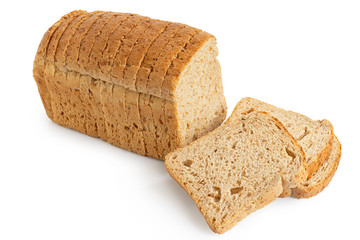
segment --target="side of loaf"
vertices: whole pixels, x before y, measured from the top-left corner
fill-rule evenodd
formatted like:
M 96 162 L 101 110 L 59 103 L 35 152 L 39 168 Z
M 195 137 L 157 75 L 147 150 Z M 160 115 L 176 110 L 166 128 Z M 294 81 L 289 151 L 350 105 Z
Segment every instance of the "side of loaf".
M 217 57 L 218 52 L 215 37 L 201 30 L 182 24 L 156 20 L 134 14 L 95 11 L 97 12 L 73 11 L 63 17 L 46 31 L 35 57 L 33 73 L 44 107 L 49 118 L 61 125 L 104 140 L 114 145 L 142 155 L 164 160 L 165 155 L 175 149 L 183 146 L 218 127 L 226 117 L 226 105 L 223 91 L 220 66 Z
M 251 111 L 228 123 L 223 125 L 187 146 L 176 150 L 166 156 L 165 165 L 169 173 L 192 198 L 203 215 L 211 229 L 217 233 L 223 233 L 231 228 L 239 221 L 251 213 L 263 207 L 273 201 L 283 192 L 283 188 L 294 188 L 303 182 L 307 175 L 305 168 L 305 155 L 301 147 L 278 120 L 266 112 Z

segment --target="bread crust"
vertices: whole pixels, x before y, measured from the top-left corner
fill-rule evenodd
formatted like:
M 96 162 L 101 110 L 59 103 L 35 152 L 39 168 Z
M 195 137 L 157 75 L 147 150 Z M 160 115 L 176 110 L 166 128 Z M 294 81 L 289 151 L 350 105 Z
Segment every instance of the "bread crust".
M 89 66 L 89 59 L 93 50 L 95 42 L 96 39 L 98 35 L 100 35 L 104 27 L 106 27 L 107 23 L 114 17 L 114 13 L 110 12 L 105 12 L 98 18 L 97 18 L 85 35 L 81 43 L 81 45 L 79 51 L 78 62 L 79 66 L 82 66 L 84 70 L 83 70 L 82 74 L 85 74 L 90 75 L 91 73 L 91 69 Z
M 127 60 L 129 56 L 132 49 L 136 43 L 138 38 L 148 29 L 151 23 L 150 18 L 146 17 L 138 16 L 141 20 L 123 37 L 121 46 L 118 50 L 114 59 L 114 63 L 111 70 L 111 74 L 115 80 L 114 83 L 118 84 L 128 89 L 129 89 L 129 85 L 125 85 L 125 81 L 124 77 Z
M 67 49 L 70 43 L 70 41 L 73 36 L 80 25 L 84 20 L 88 18 L 89 13 L 88 13 L 84 11 L 83 14 L 81 14 L 73 20 L 72 20 L 68 26 L 65 30 L 62 36 L 59 40 L 58 46 L 56 50 L 55 57 L 55 65 L 57 69 L 64 72 L 66 71 L 65 58 L 66 60 Z
M 89 13 L 81 11 L 85 16 L 75 19 L 76 22 L 71 23 L 71 31 L 66 28 L 66 34 L 60 45 L 59 53 L 56 57 L 56 65 L 63 71 L 71 70 L 100 79 L 100 80 L 117 84 L 126 88 L 134 90 L 159 97 L 170 101 L 174 101 L 173 96 L 178 78 L 176 75 L 185 67 L 190 60 L 191 54 L 201 48 L 201 43 L 205 42 L 211 35 L 200 30 L 189 26 L 177 23 L 170 23 L 152 19 L 133 14 L 126 15 L 126 18 L 120 17 L 124 21 L 110 34 L 108 42 L 101 38 L 101 43 L 96 39 L 102 35 L 102 28 L 106 29 L 109 22 L 113 28 L 116 22 L 111 19 L 118 17 L 118 13 L 105 12 L 99 11 Z M 136 47 L 134 53 L 130 55 L 132 48 L 137 45 L 136 41 L 140 33 L 148 30 L 155 35 L 155 39 L 147 49 L 148 45 Z M 139 24 L 138 31 L 134 32 L 135 39 L 129 35 L 131 39 L 131 43 L 124 45 L 125 48 L 119 48 L 123 41 L 128 42 L 126 35 Z M 160 34 L 153 33 L 156 30 L 150 30 L 151 24 L 160 25 Z M 119 40 L 119 36 L 120 32 L 124 32 L 122 26 L 128 26 L 126 31 L 123 40 Z M 153 66 L 149 61 L 154 55 L 158 55 Z M 174 38 L 169 38 L 166 33 L 171 33 L 174 28 L 175 32 Z M 200 32 L 200 36 L 206 36 L 202 39 L 193 36 Z M 137 54 L 136 51 L 143 52 L 146 51 L 146 55 L 142 58 L 142 54 Z M 95 65 L 100 66 L 101 71 L 93 70 Z M 125 74 L 124 68 L 132 70 Z M 149 75 L 148 82 L 146 79 L 146 75 Z M 131 57 L 127 66 L 129 55 Z M 101 46 L 99 51 L 97 44 Z M 101 50 L 105 44 L 105 50 Z M 193 49 L 192 53 L 187 49 Z M 192 39 L 190 43 L 186 42 Z M 121 51 L 125 51 L 123 55 Z M 167 54 L 160 54 L 163 52 Z
M 140 66 L 148 50 L 151 45 L 163 32 L 170 23 L 165 21 L 155 20 L 152 19 L 149 24 L 150 24 L 148 28 L 141 34 L 140 34 L 133 47 L 127 59 L 125 68 L 124 73 L 124 85 L 129 86 L 129 90 L 138 91 L 136 88 L 136 76 Z
M 117 85 L 113 85 L 113 97 L 111 103 L 107 103 L 109 104 L 113 104 L 113 109 L 109 111 L 113 112 L 114 116 L 109 117 L 108 120 L 110 124 L 110 127 L 113 129 L 114 133 L 112 136 L 113 141 L 112 139 L 114 145 L 119 146 L 122 148 L 127 149 L 131 149 L 130 144 L 128 140 L 129 132 L 128 134 L 129 129 L 125 128 L 127 123 L 126 120 L 127 115 L 126 114 L 126 104 L 125 99 L 126 89 L 122 87 Z M 112 126 L 122 126 L 123 128 L 124 129 L 120 129 Z M 105 112 L 105 110 L 107 108 L 103 108 Z
M 307 157 L 306 168 L 307 173 L 308 171 L 308 177 L 311 177 L 314 172 L 316 172 L 323 163 L 329 156 L 332 148 L 333 138 L 333 127 L 328 120 L 315 121 L 303 115 L 293 112 L 282 109 L 269 104 L 263 103 L 255 99 L 249 98 L 248 97 L 242 99 L 236 106 L 232 114 L 226 121 L 226 123 L 230 122 L 234 118 L 238 117 L 242 110 L 246 111 L 241 107 L 246 106 L 247 101 L 248 102 L 256 101 L 253 104 L 255 109 L 260 108 L 261 110 L 261 104 L 265 104 L 275 109 L 278 109 L 287 113 L 291 113 L 301 117 L 304 122 L 304 126 L 313 122 L 318 124 L 317 128 L 322 128 L 327 134 L 327 138 L 324 142 L 326 143 L 321 150 L 314 155 Z M 289 197 L 292 193 L 291 189 L 284 188 L 284 192 L 278 197 Z M 300 141 L 304 137 L 300 137 L 297 141 L 302 145 Z M 305 152 L 308 150 L 304 148 Z M 302 135 L 305 136 L 307 135 Z
M 46 32 L 37 52 L 34 63 L 34 77 L 37 82 L 40 94 L 48 116 L 55 122 L 69 128 L 75 129 L 94 137 L 99 137 L 113 144 L 140 154 L 163 159 L 165 154 L 180 144 L 179 129 L 171 129 L 178 128 L 177 110 L 175 100 L 153 95 L 147 88 L 148 81 L 161 86 L 168 72 L 168 68 L 187 47 L 197 43 L 189 42 L 191 35 L 201 31 L 183 24 L 156 20 L 134 14 L 96 11 L 95 12 L 75 11 L 66 15 Z M 161 72 L 164 78 L 158 79 L 153 77 Z M 155 92 L 161 93 L 162 89 L 156 89 Z
M 150 105 L 150 95 L 141 93 L 139 95 L 139 110 L 141 125 L 143 129 L 144 142 L 145 150 L 146 155 L 154 158 L 158 158 L 158 154 L 157 153 L 158 151 L 155 139 L 155 131 L 154 127 L 152 123 L 154 122 L 153 120 L 152 111 Z
M 96 11 L 94 12 L 88 13 L 88 18 L 87 18 L 81 23 L 79 27 L 75 32 L 71 39 L 70 38 L 70 43 L 67 50 L 67 54 L 65 60 L 65 68 L 68 70 L 77 71 L 75 72 L 85 73 L 79 69 L 78 58 L 79 60 L 79 54 L 81 47 L 83 43 L 83 40 L 87 33 L 90 29 L 96 20 L 104 14 L 104 12 L 100 11 Z
M 308 176 L 310 177 L 313 173 L 317 171 L 322 164 L 327 160 L 330 154 L 332 147 L 334 135 L 333 131 L 333 127 L 331 123 L 327 120 L 322 120 L 323 123 L 331 130 L 331 134 L 328 135 L 328 139 L 326 141 L 327 143 L 323 150 L 313 157 L 311 163 L 308 163 L 307 166 Z
M 46 62 L 46 58 L 47 48 L 52 37 L 57 28 L 61 25 L 62 22 L 66 20 L 67 15 L 65 15 L 48 29 L 45 33 L 40 43 L 35 57 L 33 71 L 33 75 L 38 87 L 38 90 L 47 115 L 51 120 L 53 117 L 51 102 L 51 95 L 48 89 L 48 85 L 44 75 L 44 71 Z
M 101 56 L 93 55 L 93 59 L 98 58 L 97 63 L 99 70 L 97 76 L 98 79 L 104 79 L 108 78 L 111 83 L 113 83 L 111 76 L 111 70 L 114 59 L 117 52 L 122 43 L 122 40 L 126 34 L 130 31 L 132 27 L 140 21 L 139 15 L 133 14 L 124 14 L 125 16 L 124 18 L 118 19 L 118 23 L 113 25 L 115 25 L 114 30 L 110 33 L 106 41 L 104 49 L 102 51 Z M 110 78 L 107 77 L 110 76 Z
M 137 73 L 136 78 L 136 89 L 141 92 L 146 93 L 148 88 L 149 74 L 153 71 L 155 62 L 156 62 L 161 52 L 164 47 L 174 36 L 181 28 L 186 26 L 181 24 L 175 23 L 171 23 L 166 26 L 164 30 L 155 40 L 151 45 L 147 51 L 142 61 Z
M 341 157 L 341 148 L 342 150 L 341 144 L 336 136 L 334 134 L 334 140 L 335 144 L 333 144 L 332 151 L 334 151 L 334 157 L 333 155 L 334 161 L 332 165 L 331 164 L 331 169 L 319 183 L 310 185 L 301 185 L 293 189 L 292 188 L 292 192 L 291 196 L 295 198 L 309 198 L 315 196 L 326 188 L 334 176 L 339 164 Z M 313 176 L 318 172 L 315 172 L 310 178 L 308 178 L 310 181 L 312 176 Z M 327 161 L 331 161 L 333 159 L 327 159 Z M 332 157 L 331 155 L 330 153 L 330 157 Z
M 211 38 L 216 38 L 209 33 L 202 31 L 192 36 L 187 44 L 183 46 L 182 50 L 178 53 L 176 58 L 172 61 L 169 67 L 166 72 L 161 88 L 161 96 L 165 99 L 170 99 L 174 100 L 175 99 L 174 95 L 176 86 L 177 85 L 173 83 L 177 83 L 179 79 L 181 74 L 192 58 L 199 49 L 201 49 L 204 44 Z
M 99 65 L 99 64 L 102 59 L 103 55 L 103 51 L 105 50 L 106 46 L 108 43 L 110 35 L 114 32 L 117 27 L 129 16 L 129 14 L 119 13 L 111 13 L 112 16 L 111 16 L 109 20 L 104 26 L 101 30 L 101 31 L 96 34 L 91 52 L 90 53 L 87 64 L 87 70 L 91 76 L 98 80 L 100 75 L 101 77 L 101 69 Z
M 59 123 L 63 123 L 64 119 L 59 106 L 58 101 L 61 97 L 59 94 L 59 91 L 63 91 L 65 87 L 64 86 L 63 82 L 66 82 L 66 74 L 59 74 L 59 72 L 55 66 L 55 56 L 58 46 L 60 40 L 65 30 L 72 21 L 73 19 L 85 13 L 82 11 L 75 11 L 67 15 L 66 21 L 63 21 L 59 27 L 55 31 L 47 47 L 46 59 L 44 73 L 45 79 L 47 82 L 48 90 L 51 96 L 51 102 L 53 114 L 52 120 Z M 85 133 L 87 131 L 81 127 L 81 131 Z M 56 78 L 59 81 L 55 81 Z
M 134 36 L 136 36 L 136 40 L 131 48 L 124 67 L 123 74 L 124 85 L 129 86 L 129 94 L 134 93 L 137 94 L 132 94 L 132 98 L 128 99 L 133 103 L 127 106 L 132 106 L 132 110 L 133 114 L 129 117 L 135 122 L 130 127 L 135 128 L 133 132 L 138 132 L 140 136 L 136 136 L 137 138 L 141 138 L 141 143 L 137 144 L 143 145 L 142 155 L 146 155 L 147 151 L 144 138 L 142 122 L 140 118 L 140 94 L 142 93 L 137 92 L 135 83 L 136 79 L 136 74 L 143 58 L 143 57 L 152 41 L 156 39 L 159 34 L 161 33 L 168 23 L 169 22 L 158 21 L 160 20 L 147 19 L 146 22 L 147 26 L 143 32 L 134 33 Z M 140 129 L 140 131 L 137 130 Z
M 152 71 L 149 76 L 149 81 L 147 86 L 149 91 L 153 95 L 162 98 L 161 93 L 161 89 L 167 70 L 171 63 L 177 56 L 184 46 L 199 30 L 191 27 L 186 26 L 179 30 L 175 35 L 164 47 L 156 62 Z

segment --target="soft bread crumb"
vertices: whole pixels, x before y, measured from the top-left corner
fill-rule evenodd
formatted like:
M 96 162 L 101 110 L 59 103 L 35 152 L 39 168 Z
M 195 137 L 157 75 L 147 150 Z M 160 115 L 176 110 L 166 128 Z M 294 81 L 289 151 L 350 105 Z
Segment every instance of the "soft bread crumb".
M 285 129 L 278 120 L 265 113 L 253 111 L 227 124 L 221 126 L 210 133 L 187 146 L 171 153 L 166 156 L 165 165 L 169 173 L 187 192 L 193 199 L 204 216 L 211 229 L 215 232 L 222 233 L 228 230 L 244 217 L 276 199 L 283 192 L 283 185 L 287 187 L 293 187 L 302 182 L 306 178 L 305 166 L 305 156 L 302 149 Z

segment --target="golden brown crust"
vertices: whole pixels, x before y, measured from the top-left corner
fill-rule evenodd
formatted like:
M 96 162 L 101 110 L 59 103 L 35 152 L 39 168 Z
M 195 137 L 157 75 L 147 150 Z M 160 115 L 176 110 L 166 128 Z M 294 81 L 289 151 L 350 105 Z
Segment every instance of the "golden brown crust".
M 129 54 L 139 35 L 143 33 L 148 27 L 150 23 L 149 18 L 136 15 L 135 25 L 133 23 L 127 30 L 126 34 L 122 35 L 121 43 L 114 57 L 112 66 L 110 72 L 114 83 L 124 87 L 124 75 L 124 71 L 127 59 Z
M 165 30 L 166 26 L 170 24 L 170 22 L 155 20 L 151 19 L 148 27 L 143 33 L 139 35 L 126 61 L 124 72 L 124 85 L 129 87 L 130 90 L 137 91 L 136 86 L 136 77 L 138 70 L 145 55 L 148 49 L 155 39 Z
M 129 130 L 125 127 L 127 123 L 126 120 L 126 106 L 125 99 L 126 89 L 120 86 L 114 85 L 113 88 L 113 95 L 112 102 L 107 104 L 112 104 L 113 108 L 109 110 L 113 112 L 108 114 L 112 114 L 114 115 L 108 118 L 109 120 L 110 126 L 113 130 L 114 134 L 112 136 L 112 141 L 114 145 L 119 146 L 125 149 L 131 149 L 130 145 L 129 144 L 128 137 L 129 133 L 128 132 Z M 104 107 L 104 111 L 110 111 L 105 109 Z
M 173 103 L 169 101 L 165 101 L 164 112 L 165 120 L 168 127 L 168 131 L 167 133 L 169 137 L 168 141 L 165 143 L 168 147 L 169 151 L 170 152 L 174 150 L 180 146 L 185 145 L 181 141 L 180 137 L 179 124 L 177 120 L 178 114 L 177 108 L 176 107 Z M 165 156 L 163 156 L 163 160 L 165 160 Z
M 335 151 L 334 158 L 335 159 L 328 174 L 326 174 L 322 180 L 318 183 L 316 184 L 302 185 L 293 189 L 292 192 L 291 196 L 295 198 L 309 198 L 315 196 L 326 188 L 332 179 L 338 167 L 341 157 L 341 145 L 339 141 L 335 135 L 333 135 L 334 139 L 333 141 L 337 144 L 333 144 L 333 148 L 332 151 Z M 316 172 L 311 175 L 313 176 L 317 173 Z M 311 177 L 308 179 L 311 180 Z
M 155 128 L 153 124 L 152 125 L 153 121 L 152 110 L 150 106 L 150 95 L 146 94 L 140 93 L 139 100 L 139 110 L 141 125 L 143 130 L 144 142 L 145 149 L 146 155 L 154 158 L 158 158 L 158 154 L 157 153 L 158 151 L 155 139 Z
M 55 57 L 54 59 L 56 68 L 60 70 L 61 71 L 66 71 L 65 65 L 65 61 L 67 48 L 70 42 L 70 40 L 81 23 L 88 17 L 88 13 L 84 11 L 83 14 L 81 14 L 71 21 L 68 26 L 67 26 L 60 39 L 59 38 L 58 46 L 56 50 Z
M 79 81 L 80 83 L 80 88 L 79 90 L 84 102 L 89 102 L 88 107 L 84 108 L 85 113 L 86 117 L 86 131 L 89 136 L 96 137 L 100 137 L 104 138 L 104 135 L 106 135 L 106 130 L 104 121 L 101 121 L 100 117 L 100 113 L 95 106 L 100 103 L 99 88 L 90 76 L 80 75 Z
M 185 25 L 176 23 L 171 23 L 166 26 L 164 30 L 155 40 L 151 45 L 148 50 L 138 70 L 137 75 L 136 88 L 140 91 L 148 92 L 147 91 L 150 80 L 150 75 L 155 68 L 155 65 L 160 57 L 163 50 L 181 29 L 186 27 Z M 155 141 L 152 139 L 156 139 L 155 142 L 156 154 L 158 159 L 164 160 L 164 152 L 168 152 L 169 148 L 162 144 L 162 140 L 158 138 L 168 138 L 168 136 L 164 134 L 164 124 L 165 122 L 163 110 L 162 108 L 165 101 L 155 96 L 151 95 L 148 99 L 149 99 L 149 106 L 152 113 L 150 121 L 150 125 L 152 132 L 153 138 L 149 139 L 145 139 L 145 141 Z
M 163 108 L 163 102 L 166 101 L 162 99 L 151 95 L 150 100 L 150 104 L 152 111 L 153 120 L 153 124 L 155 128 L 155 139 L 158 152 L 158 157 L 156 158 L 163 160 L 165 156 L 164 157 L 164 153 L 169 151 L 166 151 L 166 146 L 162 144 L 163 139 L 161 139 L 166 137 L 165 133 L 164 135 L 165 121 L 162 106 Z
M 136 89 L 141 92 L 145 93 L 148 92 L 148 86 L 149 76 L 153 69 L 155 63 L 159 57 L 160 54 L 165 45 L 170 41 L 181 28 L 185 27 L 185 25 L 176 23 L 171 23 L 166 26 L 164 30 L 155 40 L 151 45 L 145 55 L 138 70 L 136 77 Z
M 38 47 L 34 62 L 33 73 L 34 78 L 37 84 L 38 88 L 44 107 L 49 118 L 52 119 L 53 117 L 51 102 L 51 96 L 47 85 L 47 81 L 45 80 L 44 71 L 46 60 L 46 54 L 48 45 L 53 35 L 56 30 L 67 17 L 65 15 L 58 21 L 49 28 L 44 35 Z
M 172 64 L 193 41 L 189 42 L 199 30 L 182 24 L 156 20 L 134 14 L 105 12 L 99 11 L 92 12 L 74 11 L 64 17 L 50 28 L 44 37 L 39 47 L 34 64 L 34 76 L 37 82 L 40 94 L 49 117 L 54 121 L 66 127 L 72 128 L 94 137 L 99 137 L 123 148 L 128 149 L 137 153 L 163 159 L 165 154 L 180 144 L 179 127 L 177 122 L 176 105 L 174 99 L 169 100 L 161 97 L 161 89 L 155 89 L 157 96 L 148 91 L 147 84 L 155 84 L 160 87 L 164 81 L 169 69 Z M 157 79 L 156 74 L 163 76 Z
M 97 57 L 97 63 L 99 70 L 97 74 L 97 79 L 104 79 L 108 78 L 116 53 L 122 42 L 121 40 L 132 27 L 135 24 L 140 21 L 139 17 L 135 14 L 125 14 L 124 18 L 118 19 L 118 22 L 112 32 L 108 36 L 107 40 L 104 39 L 105 46 L 102 52 L 100 58 L 94 54 L 93 58 Z M 111 75 L 110 77 L 110 82 L 112 82 Z
M 83 73 L 85 71 L 80 71 L 78 63 L 79 55 L 83 40 L 87 33 L 90 29 L 95 21 L 102 15 L 105 13 L 97 10 L 96 12 L 92 12 L 88 14 L 88 16 L 80 25 L 70 40 L 70 42 L 66 51 L 65 66 L 66 69 Z
M 142 136 L 142 132 L 139 132 L 138 128 L 134 129 L 134 127 L 139 125 L 139 114 L 136 113 L 137 109 L 137 102 L 133 98 L 137 96 L 130 92 L 125 89 L 121 85 L 115 86 L 122 89 L 123 95 L 122 101 L 124 109 L 122 110 L 120 118 L 122 119 L 121 124 L 124 124 L 124 128 L 121 133 L 118 134 L 124 137 L 124 142 L 125 148 L 137 153 L 144 155 L 145 151 Z M 110 74 L 110 78 L 112 83 L 118 84 L 122 82 L 122 79 L 115 74 L 114 76 L 114 69 L 117 70 L 121 68 L 119 65 L 127 59 L 125 58 L 129 51 L 129 47 L 125 44 L 132 42 L 134 38 L 131 34 L 141 23 L 145 18 L 141 16 L 137 15 L 130 15 L 116 30 L 113 35 L 114 38 L 118 37 L 118 35 L 115 35 L 120 33 L 121 37 L 117 43 L 118 48 L 114 49 L 113 58 L 109 58 L 108 65 L 108 70 Z M 137 133 L 134 136 L 134 130 Z M 111 51 L 106 52 L 111 54 Z M 134 121 L 134 123 L 130 122 Z
M 115 63 L 112 69 L 112 75 L 116 77 L 114 78 L 119 80 L 119 84 L 125 86 L 133 83 L 130 83 L 131 79 L 125 78 L 127 69 L 126 66 L 131 53 L 134 47 L 138 43 L 140 36 L 142 36 L 151 25 L 154 20 L 149 19 L 151 18 L 142 17 L 141 21 L 133 28 L 131 30 L 128 34 L 124 36 L 123 43 L 119 49 L 118 53 L 115 59 Z M 144 156 L 146 151 L 145 152 L 144 139 L 143 134 L 141 130 L 142 126 L 141 125 L 139 109 L 139 93 L 130 90 L 126 91 L 125 97 L 127 117 L 128 126 L 130 135 L 129 136 L 130 145 L 133 152 L 139 153 Z M 116 61 L 118 58 L 119 62 Z
M 178 54 L 176 58 L 172 61 L 167 71 L 162 84 L 161 91 L 161 96 L 166 99 L 170 99 L 174 100 L 174 95 L 176 87 L 176 84 L 181 73 L 191 60 L 192 56 L 194 56 L 197 51 L 213 36 L 207 32 L 201 31 L 194 35 Z
M 170 23 L 170 22 L 161 21 L 157 20 L 151 20 L 150 25 L 138 39 L 135 44 L 129 55 L 124 71 L 124 84 L 130 86 L 130 90 L 137 92 L 136 85 L 136 79 L 137 73 L 142 62 L 148 50 L 151 45 L 165 29 Z M 146 110 L 145 109 L 141 109 L 141 105 L 140 101 L 144 101 L 144 98 L 140 97 L 145 94 L 139 93 L 138 96 L 137 103 L 139 119 L 139 128 L 143 130 L 142 133 L 145 155 L 147 155 L 149 151 L 146 146 L 149 145 L 150 151 L 152 156 L 157 156 L 156 152 L 151 151 L 153 150 L 152 145 L 154 144 L 152 140 L 149 136 L 144 136 L 146 135 L 143 123 L 143 119 L 141 119 L 142 111 Z M 142 105 L 147 111 L 151 111 L 151 107 L 146 106 Z M 153 119 L 149 119 L 148 121 L 153 121 Z
M 64 22 L 61 27 L 59 27 L 53 41 L 54 47 L 53 49 L 48 49 L 48 56 L 47 60 L 46 69 L 48 71 L 47 79 L 49 82 L 49 89 L 52 95 L 53 102 L 54 116 L 54 121 L 59 123 L 66 124 L 67 120 L 63 113 L 65 109 L 73 115 L 81 115 L 81 113 L 72 110 L 71 108 L 60 105 L 60 101 L 61 101 L 63 97 L 63 93 L 67 91 L 67 86 L 68 78 L 74 78 L 69 81 L 77 82 L 76 87 L 77 93 L 72 100 L 81 106 L 82 110 L 81 112 L 85 110 L 84 108 L 83 101 L 79 93 L 80 89 L 80 74 L 74 72 L 74 76 L 70 74 L 69 76 L 67 72 L 62 72 L 57 69 L 55 62 L 56 52 L 58 48 L 61 37 L 62 38 L 63 34 L 73 20 L 80 16 L 84 14 L 84 12 L 80 12 L 73 15 L 74 16 L 69 17 L 68 21 Z M 80 132 L 87 134 L 87 130 L 86 121 L 85 117 L 78 120 L 72 119 L 68 122 L 73 122 L 71 123 L 78 128 Z
M 89 65 L 89 59 L 93 50 L 96 38 L 101 34 L 103 29 L 112 18 L 115 17 L 115 13 L 109 12 L 105 12 L 94 22 L 92 26 L 85 35 L 81 43 L 81 45 L 79 51 L 78 63 L 85 71 L 87 75 L 91 75 L 91 68 Z
M 173 96 L 181 70 L 188 64 L 192 56 L 201 48 L 201 44 L 211 35 L 186 25 L 156 20 L 133 14 L 123 14 L 99 11 L 88 13 L 81 11 L 82 15 L 69 24 L 69 28 L 65 28 L 64 38 L 60 38 L 59 51 L 56 55 L 55 64 L 61 71 L 72 70 L 105 81 L 117 84 L 126 88 L 159 97 L 174 102 Z M 198 37 L 197 33 L 201 33 Z M 199 36 L 203 36 L 202 40 Z
M 64 78 L 63 79 L 59 78 L 58 79 L 63 81 L 55 81 L 58 72 L 55 66 L 55 56 L 59 41 L 67 27 L 72 21 L 74 19 L 78 16 L 83 14 L 83 11 L 74 11 L 67 15 L 66 20 L 62 22 L 60 26 L 57 28 L 52 37 L 47 48 L 45 63 L 44 75 L 46 80 L 49 92 L 51 96 L 51 102 L 53 114 L 52 120 L 56 121 L 58 118 L 60 123 L 62 122 L 61 115 L 62 117 L 60 108 L 56 105 L 57 101 L 60 97 L 58 92 L 64 90 L 64 85 L 62 82 L 66 82 L 66 78 L 63 73 L 59 76 Z
M 153 68 L 153 71 L 149 74 L 149 78 L 147 86 L 149 93 L 155 96 L 162 98 L 161 93 L 161 89 L 167 70 L 171 63 L 176 58 L 178 54 L 189 40 L 200 30 L 186 26 L 184 28 L 180 29 L 170 41 L 165 45 L 156 62 Z
M 130 16 L 130 14 L 120 13 L 113 13 L 113 16 L 96 37 L 94 43 L 93 48 L 90 54 L 88 62 L 88 68 L 89 74 L 93 76 L 94 78 L 99 79 L 102 73 L 101 70 L 100 65 L 99 65 L 102 60 L 105 49 L 109 42 L 110 37 L 113 33 L 123 22 L 125 20 Z
M 330 127 L 331 131 L 331 133 L 326 141 L 327 143 L 325 148 L 315 156 L 312 159 L 311 163 L 308 163 L 307 165 L 308 177 L 310 177 L 313 173 L 317 171 L 322 164 L 327 160 L 330 154 L 332 147 L 334 133 L 333 135 L 333 128 L 332 124 L 328 121 L 326 120 L 322 120 L 323 122 L 325 121 L 325 124 Z
M 140 128 L 141 123 L 140 122 L 140 117 L 138 109 L 138 95 L 139 93 L 129 90 L 126 89 L 125 94 L 125 100 L 126 106 L 125 104 L 126 112 L 126 123 L 128 135 L 128 139 L 131 151 L 142 155 L 145 155 L 145 149 L 143 135 L 142 131 Z

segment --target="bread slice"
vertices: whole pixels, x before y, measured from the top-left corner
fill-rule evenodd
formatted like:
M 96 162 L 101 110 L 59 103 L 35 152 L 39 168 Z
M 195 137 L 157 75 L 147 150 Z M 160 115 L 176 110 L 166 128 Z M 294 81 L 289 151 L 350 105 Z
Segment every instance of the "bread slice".
M 335 135 L 332 146 L 329 158 L 328 158 L 316 172 L 312 174 L 310 178 L 306 180 L 303 184 L 293 189 L 291 196 L 297 198 L 308 198 L 312 197 L 316 195 L 326 188 L 332 179 L 338 167 L 340 161 L 341 155 L 341 145 L 339 141 Z
M 193 199 L 212 230 L 217 233 L 224 233 L 249 214 L 275 200 L 283 192 L 283 186 L 290 188 L 299 185 L 306 179 L 305 160 L 305 155 L 302 149 L 279 121 L 268 113 L 253 111 L 221 126 L 187 146 L 176 150 L 166 156 L 165 165 L 169 173 Z
M 315 121 L 305 116 L 295 112 L 285 110 L 263 102 L 252 98 L 243 98 L 236 106 L 233 112 L 226 122 L 239 118 L 242 112 L 246 112 L 252 109 L 267 112 L 279 120 L 286 128 L 289 132 L 298 142 L 303 149 L 306 155 L 308 176 L 310 176 L 317 171 L 324 161 L 329 157 L 333 140 L 333 128 L 331 123 L 327 120 Z

